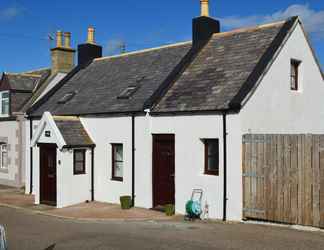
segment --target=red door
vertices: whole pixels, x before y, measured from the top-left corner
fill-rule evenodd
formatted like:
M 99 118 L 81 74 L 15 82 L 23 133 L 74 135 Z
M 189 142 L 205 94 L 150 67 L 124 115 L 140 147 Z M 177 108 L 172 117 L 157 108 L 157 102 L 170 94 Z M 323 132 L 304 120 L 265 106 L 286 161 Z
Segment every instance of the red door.
M 175 142 L 174 135 L 153 135 L 153 207 L 162 206 L 168 204 L 175 204 Z
M 56 185 L 56 149 L 56 145 L 48 144 L 42 144 L 40 147 L 40 202 L 43 204 L 53 205 L 55 206 L 57 201 L 56 194 L 57 194 Z

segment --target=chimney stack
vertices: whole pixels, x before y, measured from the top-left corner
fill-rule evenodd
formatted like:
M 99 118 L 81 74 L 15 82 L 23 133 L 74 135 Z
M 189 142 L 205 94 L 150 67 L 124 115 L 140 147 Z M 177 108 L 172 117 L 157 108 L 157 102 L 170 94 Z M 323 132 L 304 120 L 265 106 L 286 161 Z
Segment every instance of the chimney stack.
M 91 44 L 95 44 L 95 29 L 93 27 L 89 27 L 88 30 L 87 43 Z
M 220 31 L 220 22 L 210 17 L 209 16 L 209 0 L 200 0 L 201 8 L 201 16 L 193 19 L 193 46 L 198 46 L 205 43 L 210 39 L 213 34 L 221 32 Z
M 56 38 L 56 47 L 51 49 L 51 55 L 52 67 L 51 71 L 52 75 L 54 75 L 58 73 L 67 73 L 71 71 L 73 69 L 74 65 L 74 60 L 75 50 L 71 48 L 71 33 L 69 32 L 64 32 L 64 47 L 62 42 L 63 38 L 63 34 L 61 31 L 57 31 Z
M 71 33 L 69 32 L 64 32 L 64 47 L 67 48 L 71 48 Z
M 78 65 L 82 65 L 88 63 L 93 60 L 93 59 L 102 57 L 102 47 L 96 44 L 95 41 L 95 30 L 93 27 L 89 27 L 88 30 L 87 40 L 86 43 L 78 45 Z
M 209 0 L 200 0 L 201 4 L 201 16 L 204 16 L 209 17 Z
M 62 47 L 62 31 L 57 31 L 56 36 L 56 47 Z

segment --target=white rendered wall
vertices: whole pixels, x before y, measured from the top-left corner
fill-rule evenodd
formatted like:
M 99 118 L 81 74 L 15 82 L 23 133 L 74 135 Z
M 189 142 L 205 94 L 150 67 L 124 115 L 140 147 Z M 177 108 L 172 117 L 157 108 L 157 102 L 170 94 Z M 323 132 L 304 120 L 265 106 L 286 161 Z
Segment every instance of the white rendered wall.
M 73 150 L 62 149 L 64 151 L 57 150 L 57 207 L 60 208 L 77 204 L 87 201 L 91 201 L 91 150 L 87 148 L 86 155 L 86 173 L 81 175 L 73 175 Z
M 176 213 L 185 214 L 185 204 L 190 198 L 193 189 L 200 188 L 204 190 L 203 205 L 209 204 L 209 217 L 217 219 L 223 218 L 223 177 L 224 171 L 223 162 L 223 121 L 221 115 L 207 115 L 203 116 L 185 116 L 163 117 L 151 117 L 151 134 L 175 134 L 175 187 Z M 240 156 L 238 151 L 240 150 L 240 140 L 237 136 L 239 129 L 238 116 L 228 116 L 229 129 L 232 130 L 228 137 L 228 189 L 228 219 L 233 220 L 240 220 L 242 211 Z M 201 139 L 207 139 L 210 138 L 218 138 L 220 143 L 219 147 L 219 166 L 220 176 L 204 175 L 204 145 Z M 152 160 L 151 150 L 150 153 L 150 159 L 147 167 L 150 168 Z
M 298 25 L 270 69 L 253 95 L 244 107 L 240 114 L 242 121 L 242 133 L 318 133 L 324 134 L 324 110 L 323 106 L 324 86 L 323 80 L 305 38 L 300 25 Z M 290 90 L 290 59 L 294 59 L 301 60 L 300 71 L 300 92 Z
M 95 152 L 95 163 L 94 161 L 95 169 L 94 171 L 95 175 L 95 200 L 103 202 L 115 203 L 119 203 L 120 196 L 127 195 L 131 195 L 132 171 L 131 167 L 132 159 L 132 144 L 131 140 L 132 136 L 132 128 L 131 117 L 113 117 L 109 118 L 80 118 L 83 125 L 96 145 Z M 124 165 L 123 174 L 123 182 L 112 180 L 112 160 L 111 143 L 123 143 L 123 149 Z
M 18 137 L 19 133 L 18 129 L 19 129 L 17 121 L 1 121 L 0 124 L 0 137 L 5 137 L 8 141 L 9 148 L 8 149 L 8 169 L 6 170 L 0 170 L 0 184 L 6 185 L 17 186 L 19 181 L 18 176 L 18 168 L 19 164 L 18 155 Z

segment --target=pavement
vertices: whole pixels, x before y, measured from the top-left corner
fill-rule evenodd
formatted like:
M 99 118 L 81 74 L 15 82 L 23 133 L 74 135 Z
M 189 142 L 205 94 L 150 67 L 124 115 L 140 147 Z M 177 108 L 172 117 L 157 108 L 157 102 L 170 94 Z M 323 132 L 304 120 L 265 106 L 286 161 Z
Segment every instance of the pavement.
M 324 232 L 309 232 L 294 230 L 288 228 L 238 223 L 232 224 L 174 221 L 92 221 L 64 219 L 32 213 L 31 211 L 4 207 L 0 207 L 0 224 L 4 225 L 6 229 L 9 250 L 53 250 L 67 249 L 71 250 L 96 249 L 159 249 L 185 249 L 189 250 L 206 249 L 233 249 L 250 250 L 259 249 L 270 250 L 275 249 L 294 250 L 323 249 L 324 243 Z
M 122 210 L 120 205 L 96 202 L 83 203 L 65 208 L 56 209 L 55 207 L 43 205 L 34 205 L 34 195 L 25 195 L 24 190 L 0 186 L 0 205 L 11 208 L 17 208 L 32 211 L 30 212 L 46 215 L 69 219 L 90 220 L 174 220 L 180 217 L 178 216 L 168 217 L 162 212 L 139 208 L 134 208 L 127 210 Z

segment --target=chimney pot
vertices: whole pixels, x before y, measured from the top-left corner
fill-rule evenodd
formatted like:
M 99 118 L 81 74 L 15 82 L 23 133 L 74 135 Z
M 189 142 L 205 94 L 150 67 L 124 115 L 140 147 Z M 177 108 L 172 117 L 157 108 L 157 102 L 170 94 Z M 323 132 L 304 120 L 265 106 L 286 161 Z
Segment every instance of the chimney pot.
M 201 6 L 201 16 L 204 16 L 209 17 L 209 0 L 200 0 Z
M 71 33 L 69 32 L 64 32 L 64 47 L 67 48 L 71 48 Z
M 57 31 L 56 36 L 56 47 L 62 47 L 62 31 Z
M 95 29 L 93 27 L 89 27 L 88 30 L 88 32 L 87 43 L 91 44 L 95 44 Z

